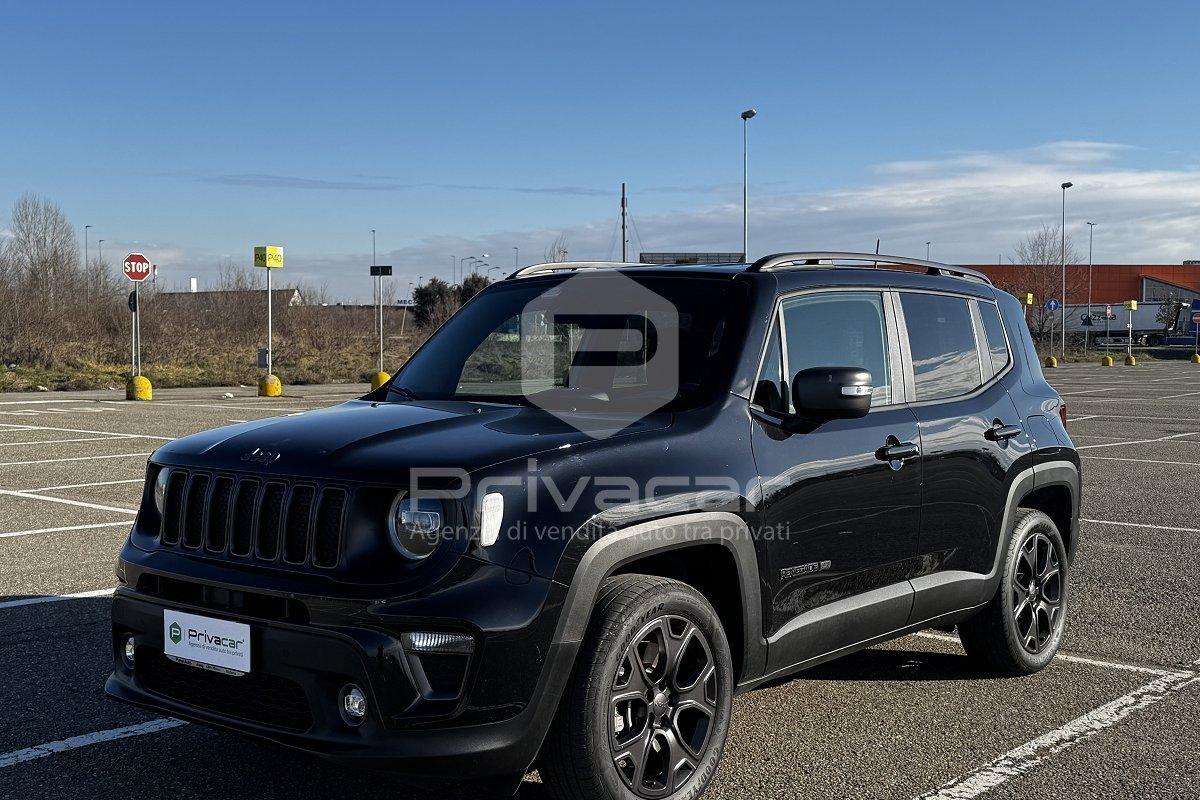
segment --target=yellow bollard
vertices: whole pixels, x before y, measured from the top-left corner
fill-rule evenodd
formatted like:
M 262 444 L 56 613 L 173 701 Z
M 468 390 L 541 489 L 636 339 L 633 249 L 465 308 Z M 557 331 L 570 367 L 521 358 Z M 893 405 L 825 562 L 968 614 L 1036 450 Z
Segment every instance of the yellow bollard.
M 1191 357 L 1191 363 L 1200 363 L 1200 354 L 1193 354 Z
M 126 394 L 126 400 L 148 401 L 153 399 L 153 390 L 151 382 L 144 376 L 136 376 L 127 381 Z
M 1110 355 L 1104 355 L 1101 360 L 1101 365 L 1105 367 L 1112 367 L 1114 364 L 1114 358 Z
M 1125 365 L 1130 366 L 1135 366 L 1137 362 L 1136 361 L 1136 357 L 1132 355 L 1128 355 L 1124 360 Z
M 372 391 L 377 389 L 391 379 L 391 375 L 385 371 L 376 372 L 371 381 L 371 387 Z
M 282 388 L 280 380 L 276 375 L 269 374 L 260 378 L 258 385 L 258 395 L 264 397 L 277 397 L 282 395 Z
M 1051 368 L 1058 368 L 1058 359 L 1054 356 L 1049 356 L 1045 359 L 1044 366 Z

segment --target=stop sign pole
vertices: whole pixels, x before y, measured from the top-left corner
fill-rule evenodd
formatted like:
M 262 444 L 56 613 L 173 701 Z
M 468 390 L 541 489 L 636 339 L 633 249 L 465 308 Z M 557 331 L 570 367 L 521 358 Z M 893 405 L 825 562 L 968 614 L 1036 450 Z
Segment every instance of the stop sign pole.
M 123 262 L 123 270 L 126 277 L 134 283 L 134 293 L 131 305 L 132 314 L 131 337 L 131 369 L 134 376 L 141 376 L 140 298 L 139 285 L 152 273 L 152 264 L 146 256 L 140 253 L 135 252 L 127 255 Z

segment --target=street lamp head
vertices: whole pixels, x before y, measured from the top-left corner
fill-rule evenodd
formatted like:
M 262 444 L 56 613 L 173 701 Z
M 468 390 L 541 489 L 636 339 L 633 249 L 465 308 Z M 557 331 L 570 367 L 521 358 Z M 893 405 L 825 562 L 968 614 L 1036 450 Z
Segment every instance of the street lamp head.
M 751 119 L 756 116 L 757 113 L 755 109 L 748 109 L 744 111 L 740 115 L 743 120 L 747 120 Z
M 491 255 L 487 253 L 483 253 L 481 256 L 481 258 L 485 259 L 489 257 Z
M 1073 183 L 1068 181 L 1061 184 L 1061 188 L 1065 190 L 1072 187 Z
M 1085 223 L 1089 226 L 1094 226 L 1096 223 L 1089 221 Z

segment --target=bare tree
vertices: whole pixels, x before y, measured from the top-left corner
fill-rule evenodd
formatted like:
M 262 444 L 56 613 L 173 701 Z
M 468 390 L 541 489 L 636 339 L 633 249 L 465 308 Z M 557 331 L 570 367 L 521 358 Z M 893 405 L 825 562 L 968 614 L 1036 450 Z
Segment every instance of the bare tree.
M 1034 296 L 1034 305 L 1031 311 L 1030 329 L 1039 341 L 1059 329 L 1061 312 L 1050 312 L 1046 307 L 1047 301 L 1054 297 L 1062 303 L 1062 244 L 1060 227 L 1043 225 L 1040 229 L 1029 234 L 1016 245 L 1014 263 L 1018 266 L 1013 277 L 1000 287 L 1019 296 L 1031 292 Z M 1086 292 L 1086 281 L 1081 279 L 1078 271 L 1068 269 L 1067 296 L 1080 297 Z M 1070 235 L 1067 235 L 1065 252 L 1067 265 L 1078 264 L 1082 261 Z
M 545 263 L 561 263 L 567 261 L 568 252 L 565 234 L 559 234 L 549 247 L 544 252 Z

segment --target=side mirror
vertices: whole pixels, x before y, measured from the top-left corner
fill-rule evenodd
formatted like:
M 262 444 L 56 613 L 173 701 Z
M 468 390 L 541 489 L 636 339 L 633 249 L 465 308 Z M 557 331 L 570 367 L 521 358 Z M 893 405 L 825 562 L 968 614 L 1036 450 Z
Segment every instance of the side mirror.
M 871 373 L 865 369 L 846 367 L 821 367 L 802 370 L 796 374 L 792 384 L 792 395 L 797 414 L 804 416 L 832 419 L 849 419 L 864 417 L 870 409 L 873 385 Z

